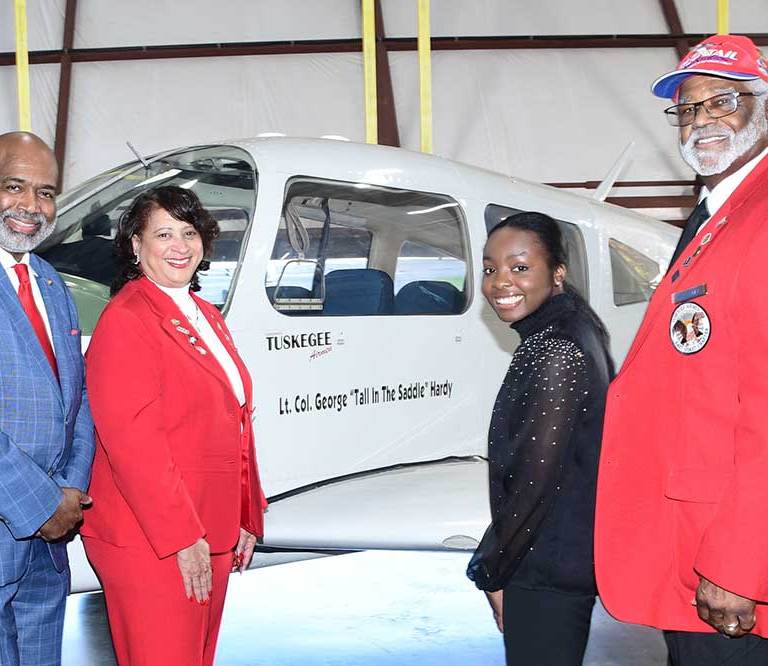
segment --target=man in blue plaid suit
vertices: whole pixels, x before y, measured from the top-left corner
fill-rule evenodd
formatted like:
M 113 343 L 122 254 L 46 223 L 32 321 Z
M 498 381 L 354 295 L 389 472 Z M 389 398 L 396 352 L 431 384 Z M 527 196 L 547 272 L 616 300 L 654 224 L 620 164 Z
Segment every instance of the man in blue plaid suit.
M 77 311 L 64 283 L 51 266 L 30 252 L 49 236 L 55 225 L 55 192 L 58 170 L 54 154 L 36 135 L 16 132 L 0 135 L 0 295 L 0 523 L 0 665 L 5 666 L 55 666 L 60 664 L 65 601 L 70 582 L 65 540 L 82 522 L 82 508 L 92 501 L 86 494 L 94 450 L 93 425 L 84 390 L 84 379 Z

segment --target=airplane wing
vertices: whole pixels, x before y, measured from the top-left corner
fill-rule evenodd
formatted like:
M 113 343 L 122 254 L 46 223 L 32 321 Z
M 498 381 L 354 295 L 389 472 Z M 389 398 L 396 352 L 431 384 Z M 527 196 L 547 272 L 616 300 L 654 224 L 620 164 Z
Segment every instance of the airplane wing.
M 477 456 L 401 466 L 349 477 L 274 500 L 266 513 L 265 545 L 292 548 L 368 549 L 473 550 L 490 522 L 487 462 Z

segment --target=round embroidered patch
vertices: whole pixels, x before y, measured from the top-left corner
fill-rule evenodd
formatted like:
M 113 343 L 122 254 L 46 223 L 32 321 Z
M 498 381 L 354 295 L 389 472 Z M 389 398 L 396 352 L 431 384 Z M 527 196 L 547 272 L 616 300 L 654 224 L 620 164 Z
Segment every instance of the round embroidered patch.
M 673 312 L 670 322 L 670 336 L 672 343 L 676 350 L 684 354 L 692 354 L 701 350 L 708 342 L 711 332 L 711 325 L 710 320 L 705 310 L 695 302 L 681 303 Z

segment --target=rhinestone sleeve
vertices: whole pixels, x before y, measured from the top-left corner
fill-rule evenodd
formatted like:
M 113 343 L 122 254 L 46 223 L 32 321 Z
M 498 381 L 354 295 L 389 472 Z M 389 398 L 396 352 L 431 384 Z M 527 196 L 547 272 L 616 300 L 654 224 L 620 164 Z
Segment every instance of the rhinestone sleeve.
M 526 339 L 516 350 L 495 404 L 489 435 L 489 467 L 492 521 L 469 564 L 468 575 L 482 590 L 500 589 L 514 572 L 527 552 L 534 547 L 535 536 L 558 492 L 563 463 L 575 424 L 585 410 L 583 405 L 589 396 L 589 382 L 584 354 L 572 340 L 552 336 L 552 328 L 548 327 Z

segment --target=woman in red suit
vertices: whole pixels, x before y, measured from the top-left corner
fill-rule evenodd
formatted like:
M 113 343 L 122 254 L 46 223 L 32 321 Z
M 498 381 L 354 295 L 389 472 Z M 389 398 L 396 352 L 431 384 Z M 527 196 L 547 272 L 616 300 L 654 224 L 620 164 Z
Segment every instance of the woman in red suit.
M 212 664 L 230 570 L 247 568 L 258 536 L 263 534 L 263 511 L 266 505 L 257 474 L 251 425 L 252 382 L 218 310 L 192 293 L 199 289 L 197 273 L 219 230 L 216 223 L 191 191 L 167 185 L 140 195 L 120 220 L 115 241 L 120 270 L 112 286 L 113 297 L 99 320 L 88 350 L 87 385 L 99 442 L 90 489 L 94 502 L 82 531 L 86 552 L 104 588 L 113 643 L 119 665 L 203 666 Z

